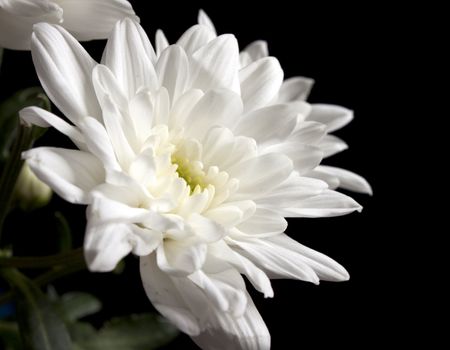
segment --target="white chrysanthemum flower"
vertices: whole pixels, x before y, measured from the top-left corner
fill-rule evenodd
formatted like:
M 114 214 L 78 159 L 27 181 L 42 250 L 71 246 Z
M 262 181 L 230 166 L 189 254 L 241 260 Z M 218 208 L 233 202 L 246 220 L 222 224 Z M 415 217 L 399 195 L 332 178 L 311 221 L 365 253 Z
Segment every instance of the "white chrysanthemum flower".
M 353 111 L 341 106 L 326 104 L 311 104 L 308 111 L 304 111 L 305 120 L 318 122 L 325 125 L 327 134 L 314 144 L 323 152 L 323 158 L 329 157 L 347 149 L 347 144 L 339 138 L 329 134 L 347 125 L 353 118 Z M 371 186 L 364 178 L 350 171 L 332 166 L 319 165 L 305 175 L 309 177 L 321 179 L 327 183 L 330 189 L 340 188 L 361 193 L 372 194 Z M 247 110 L 277 104 L 288 104 L 300 101 L 306 101 L 314 83 L 314 79 L 299 76 L 284 80 L 278 90 L 278 94 L 271 100 L 265 99 L 247 104 Z M 256 70 L 269 56 L 267 41 L 259 40 L 248 45 L 240 54 L 240 66 L 248 70 L 252 67 Z M 208 28 L 209 32 L 203 36 L 209 35 L 209 41 L 216 37 L 216 30 L 214 24 L 204 11 L 200 9 L 198 17 L 198 23 Z M 156 40 L 160 52 L 169 45 L 162 31 L 157 31 Z M 252 93 L 254 87 L 244 82 L 241 86 L 241 93 L 244 98 Z M 272 79 L 272 77 L 260 75 L 259 79 Z
M 270 349 L 270 334 L 246 290 L 242 274 L 268 298 L 273 295 L 269 278 L 292 278 L 318 283 L 319 279 L 334 281 L 347 280 L 349 276 L 345 269 L 333 260 L 298 243 L 284 233 L 287 223 L 284 217 L 316 217 L 342 215 L 362 208 L 352 198 L 329 189 L 324 181 L 304 176 L 320 163 L 323 152 L 315 145 L 326 135 L 326 125 L 304 120 L 311 108 L 306 102 L 267 104 L 278 96 L 284 73 L 275 58 L 265 58 L 240 70 L 238 41 L 231 35 L 215 36 L 206 26 L 193 26 L 175 44 L 162 49 L 161 35 L 157 41 L 155 51 L 141 27 L 128 18 L 117 24 L 108 42 L 101 64 L 97 64 L 70 34 L 60 27 L 47 24 L 37 24 L 32 40 L 32 54 L 39 78 L 48 95 L 71 123 L 39 108 L 29 107 L 20 112 L 23 121 L 45 127 L 52 126 L 70 138 L 80 150 L 43 147 L 27 151 L 24 156 L 36 174 L 67 201 L 88 205 L 85 252 L 88 265 L 92 271 L 111 271 L 123 257 L 131 252 L 141 257 L 141 276 L 147 295 L 158 310 L 205 349 Z
M 0 0 L 0 47 L 15 50 L 29 50 L 31 36 L 34 24 L 42 22 L 60 24 L 79 40 L 84 41 L 99 39 L 106 39 L 112 30 L 116 22 L 125 17 L 132 17 L 137 19 L 130 3 L 126 0 Z

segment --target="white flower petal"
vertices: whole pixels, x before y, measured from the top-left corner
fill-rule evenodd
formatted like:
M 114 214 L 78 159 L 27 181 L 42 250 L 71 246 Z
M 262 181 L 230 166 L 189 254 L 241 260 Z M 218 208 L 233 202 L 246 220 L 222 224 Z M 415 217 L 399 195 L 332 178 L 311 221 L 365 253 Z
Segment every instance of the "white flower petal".
M 243 109 L 242 101 L 239 95 L 231 91 L 222 89 L 224 90 L 210 90 L 200 99 L 195 107 L 191 111 L 186 121 L 186 134 L 201 140 L 205 134 L 211 127 L 218 126 L 232 128 L 236 123 Z
M 270 350 L 270 335 L 266 325 L 257 310 L 250 296 L 246 292 L 248 301 L 246 311 L 242 317 L 236 318 L 228 313 L 221 312 L 211 313 L 208 326 L 199 336 L 192 337 L 193 339 L 202 349 L 217 350 L 233 350 L 237 349 L 244 350 Z
M 239 191 L 233 195 L 233 200 L 242 199 L 250 199 L 257 195 L 268 192 L 286 179 L 290 174 L 292 170 L 292 160 L 281 154 L 270 153 L 243 161 L 235 165 L 228 169 L 230 176 L 239 179 Z
M 185 52 L 179 45 L 172 45 L 163 51 L 156 65 L 156 71 L 160 84 L 166 88 L 169 94 L 170 100 L 172 104 L 184 93 L 187 86 L 189 75 L 189 63 Z
M 154 106 L 153 113 L 154 117 L 153 122 L 154 125 L 164 124 L 168 124 L 169 120 L 170 110 L 170 100 L 168 91 L 165 87 L 161 87 L 160 89 L 153 94 L 153 102 Z
M 236 228 L 240 231 L 238 236 L 251 237 L 266 237 L 278 234 L 284 232 L 288 226 L 287 222 L 284 217 L 278 214 L 271 210 L 259 207 L 258 207 L 253 215 L 249 218 L 243 222 L 237 225 Z
M 203 242 L 211 243 L 219 240 L 223 238 L 227 233 L 223 226 L 212 220 L 208 218 L 198 214 L 192 214 L 189 218 L 188 222 L 193 231 L 195 232 L 196 238 Z
M 225 128 L 216 127 L 211 129 L 206 135 L 203 144 L 203 154 L 202 159 L 204 164 L 208 166 L 217 166 L 222 170 L 228 170 L 228 168 L 238 163 L 256 156 L 257 152 L 257 147 L 256 143 L 253 139 L 241 136 L 235 137 L 231 131 Z
M 132 251 L 135 255 L 140 256 L 147 256 L 153 252 L 162 242 L 163 236 L 161 232 L 156 231 L 141 227 L 137 225 L 131 225 L 132 234 L 129 238 L 132 245 Z
M 199 322 L 184 300 L 181 294 L 169 276 L 158 268 L 156 261 L 156 253 L 140 258 L 140 270 L 142 282 L 147 295 L 156 309 L 166 317 L 183 332 L 192 336 L 200 334 L 200 327 Z
M 88 204 L 90 200 L 89 193 L 94 187 L 103 182 L 105 176 L 103 167 L 95 157 L 88 153 L 76 150 L 46 147 L 40 147 L 24 152 L 23 157 L 38 178 L 47 184 L 57 193 L 66 200 L 72 203 L 84 204 Z
M 85 138 L 80 132 L 77 128 L 58 117 L 52 113 L 38 107 L 33 106 L 31 107 L 27 107 L 21 110 L 19 114 L 22 121 L 29 125 L 34 125 L 45 128 L 52 126 L 57 130 L 63 134 L 67 136 L 81 149 L 85 149 Z
M 253 42 L 246 47 L 243 51 L 249 54 L 250 57 L 252 61 L 256 61 L 262 58 L 269 56 L 269 52 L 267 42 L 262 40 L 258 40 Z
M 57 3 L 62 7 L 64 15 L 64 27 L 72 33 L 78 40 L 83 41 L 98 39 L 104 39 L 108 37 L 117 21 L 125 17 L 130 17 L 137 21 L 139 20 L 135 14 L 130 3 L 125 0 L 58 0 Z
M 236 134 L 250 137 L 256 140 L 259 145 L 277 143 L 283 142 L 293 131 L 297 124 L 297 109 L 292 105 L 286 104 L 284 105 L 274 105 L 253 111 L 243 116 L 234 130 Z
M 168 122 L 169 128 L 175 128 L 181 125 L 185 125 L 186 118 L 190 115 L 193 109 L 204 95 L 202 91 L 198 89 L 190 89 L 179 98 L 175 103 L 170 112 L 170 117 Z
M 283 82 L 279 92 L 278 98 L 278 102 L 282 103 L 285 102 L 297 101 L 298 100 L 306 101 L 314 84 L 314 80 L 309 78 L 301 77 L 294 77 L 287 79 Z
M 350 197 L 335 191 L 329 190 L 325 190 L 320 194 L 302 201 L 294 208 L 289 208 L 283 209 L 284 215 L 290 217 L 327 217 L 338 216 L 348 214 L 354 211 L 361 211 L 363 207 Z
M 152 96 L 150 92 L 146 90 L 140 92 L 130 100 L 129 105 L 129 115 L 133 122 L 134 128 L 135 133 L 139 144 L 143 144 L 150 135 L 153 124 L 154 115 L 152 99 Z
M 217 207 L 210 209 L 206 212 L 203 215 L 217 222 L 226 227 L 232 227 L 246 219 L 252 215 L 256 211 L 256 206 L 254 202 L 250 200 L 245 200 L 247 201 L 229 202 L 224 203 Z
M 327 135 L 322 139 L 321 139 L 317 146 L 318 147 L 322 150 L 324 158 L 329 157 L 347 149 L 348 149 L 348 146 L 344 141 L 333 135 Z
M 312 145 L 316 145 L 326 134 L 326 126 L 320 123 L 307 121 L 302 121 L 297 124 L 296 130 L 291 136 L 291 140 L 298 140 L 300 143 Z
M 157 254 L 157 264 L 161 270 L 169 274 L 177 277 L 190 275 L 201 268 L 205 261 L 207 252 L 207 245 L 203 243 L 196 243 L 192 244 L 187 240 L 182 241 L 168 240 L 163 244 L 159 246 L 156 252 Z
M 246 309 L 247 303 L 247 299 L 245 291 L 245 284 L 240 274 L 236 270 L 231 269 L 213 274 L 205 274 L 201 269 L 188 277 L 196 285 L 201 288 L 212 304 L 218 309 L 224 312 L 230 312 L 235 317 L 241 317 Z
M 287 179 L 269 192 L 255 198 L 255 201 L 259 206 L 276 211 L 281 208 L 295 207 L 298 203 L 306 198 L 320 194 L 327 188 L 327 183 L 317 179 L 299 176 L 297 173 L 292 173 Z
M 35 25 L 31 43 L 31 48 L 34 64 L 41 83 L 48 96 L 63 114 L 76 125 L 78 121 L 84 117 L 89 116 L 96 118 L 100 118 L 101 114 L 91 81 L 92 77 L 92 71 L 97 64 L 77 41 L 61 27 L 57 26 L 53 26 L 45 23 Z
M 300 175 L 304 175 L 319 165 L 323 157 L 323 151 L 319 147 L 308 145 L 303 144 L 300 140 L 294 140 L 292 139 L 282 143 L 271 146 L 265 149 L 264 152 L 275 152 L 284 154 L 288 156 L 293 162 L 294 168 Z
M 129 128 L 133 127 L 126 117 L 126 114 L 122 112 L 110 93 L 108 88 L 102 85 L 102 79 L 97 79 L 97 75 L 93 75 L 93 81 L 96 94 L 102 108 L 103 121 L 107 132 L 114 149 L 117 159 L 123 168 L 128 168 L 130 162 L 134 157 L 135 153 L 128 140 L 134 141 L 133 135 L 134 131 Z
M 162 52 L 169 46 L 169 43 L 164 33 L 161 29 L 156 30 L 155 41 L 156 56 L 159 57 Z
M 369 183 L 361 176 L 347 170 L 339 168 L 327 166 L 319 166 L 316 170 L 330 175 L 337 178 L 339 183 L 340 188 L 356 192 L 372 195 L 372 189 Z
M 208 253 L 218 259 L 225 261 L 237 269 L 240 273 L 245 275 L 256 289 L 264 294 L 265 298 L 273 297 L 274 293 L 269 279 L 265 273 L 255 265 L 255 264 L 245 257 L 231 249 L 224 241 L 221 241 L 209 246 L 208 249 Z
M 202 25 L 195 25 L 187 30 L 179 39 L 176 44 L 182 47 L 189 56 L 202 47 L 206 45 L 217 36 L 206 26 Z
M 84 253 L 88 268 L 92 271 L 103 272 L 112 271 L 121 259 L 130 253 L 132 249 L 132 245 L 128 238 L 132 233 L 129 225 L 116 223 L 112 224 L 95 224 L 89 220 L 86 230 L 84 246 Z
M 155 70 L 153 64 L 156 60 L 156 55 L 153 48 L 141 26 L 136 22 L 128 18 L 117 23 L 107 44 L 102 61 L 102 63 L 109 67 L 116 77 L 119 83 L 123 88 L 129 98 L 132 98 L 142 87 L 154 90 L 158 89 L 158 82 Z
M 324 182 L 328 184 L 328 188 L 332 190 L 333 190 L 339 187 L 339 179 L 333 175 L 329 174 L 328 172 L 324 171 L 321 170 L 321 166 L 318 166 L 304 175 L 308 177 L 313 178 L 324 181 Z
M 327 125 L 327 132 L 330 133 L 341 128 L 350 122 L 353 118 L 353 111 L 343 107 L 334 105 L 324 104 L 313 104 L 311 112 L 307 118 L 308 120 L 312 121 L 316 121 L 323 124 Z
M 62 18 L 63 12 L 60 6 L 47 0 L 36 0 L 32 1 L 26 0 L 16 0 L 12 1 L 0 1 L 0 47 L 15 50 L 30 50 L 30 42 L 34 24 L 42 22 L 58 24 L 62 22 Z
M 239 78 L 238 74 L 239 62 L 239 50 L 236 38 L 232 35 L 222 35 L 210 41 L 209 43 L 195 51 L 192 55 L 191 60 L 192 84 L 192 88 L 198 88 L 205 91 L 224 88 L 240 94 Z
M 284 248 L 294 253 L 298 254 L 300 259 L 310 266 L 316 273 L 321 280 L 332 281 L 344 281 L 349 279 L 349 274 L 342 266 L 332 259 L 323 254 L 313 250 L 303 245 L 302 245 L 285 234 L 279 235 L 267 238 L 267 240 L 276 245 Z
M 319 278 L 311 267 L 303 260 L 301 256 L 289 250 L 275 244 L 266 239 L 254 239 L 250 240 L 234 239 L 229 241 L 234 245 L 232 249 L 245 256 L 266 272 L 270 278 L 285 278 L 298 279 L 316 284 L 319 284 Z
M 242 98 L 244 102 L 245 111 L 251 111 L 266 106 L 275 99 L 281 86 L 283 79 L 283 71 L 277 59 L 272 57 L 267 57 L 254 62 L 241 70 L 239 76 L 242 94 Z
M 85 141 L 88 149 L 93 154 L 101 160 L 106 170 L 107 169 L 120 170 L 120 166 L 118 162 L 112 145 L 108 134 L 104 126 L 99 121 L 95 119 L 90 117 L 86 117 L 79 123 L 79 127 L 85 137 Z
M 200 8 L 198 15 L 198 23 L 201 25 L 208 27 L 213 34 L 216 34 L 216 30 L 214 25 L 209 16 L 201 9 Z

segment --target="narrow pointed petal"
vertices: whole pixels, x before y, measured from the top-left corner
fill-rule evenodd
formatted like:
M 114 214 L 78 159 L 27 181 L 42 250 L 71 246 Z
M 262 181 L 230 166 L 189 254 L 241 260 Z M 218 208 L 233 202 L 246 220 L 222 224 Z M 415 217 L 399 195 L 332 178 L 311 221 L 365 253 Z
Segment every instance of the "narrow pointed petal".
M 268 209 L 262 208 L 257 208 L 254 214 L 248 219 L 236 226 L 236 228 L 241 232 L 237 235 L 242 235 L 246 237 L 250 237 L 254 238 L 259 237 L 266 237 L 279 234 L 285 231 L 287 227 L 287 222 L 284 217 Z
M 216 30 L 214 25 L 212 21 L 208 15 L 207 16 L 206 12 L 201 9 L 200 8 L 198 15 L 198 24 L 203 25 L 207 27 L 211 30 L 212 33 L 216 34 Z
M 327 189 L 327 184 L 320 180 L 313 178 L 298 176 L 300 175 L 294 173 L 289 176 L 290 177 L 280 184 L 271 191 L 263 195 L 256 197 L 255 201 L 259 206 L 276 211 L 277 209 L 284 208 L 295 207 L 301 201 L 307 198 L 318 195 Z
M 287 104 L 283 105 L 277 104 L 250 112 L 242 117 L 234 130 L 236 134 L 250 137 L 256 140 L 259 145 L 264 144 L 264 145 L 282 142 L 287 139 L 297 125 L 297 109 L 292 105 Z
M 79 125 L 80 129 L 85 137 L 86 145 L 90 152 L 94 155 L 101 160 L 106 170 L 110 169 L 115 170 L 120 170 L 120 166 L 117 160 L 111 141 L 107 132 L 104 126 L 99 121 L 95 119 L 90 117 L 86 117 Z
M 202 97 L 190 113 L 186 121 L 186 133 L 201 140 L 205 134 L 209 130 L 211 126 L 218 126 L 222 127 L 233 128 L 242 112 L 243 108 L 242 101 L 239 95 L 231 91 L 222 89 L 209 91 Z
M 283 210 L 284 215 L 288 217 L 328 217 L 345 215 L 355 211 L 361 212 L 362 208 L 357 202 L 350 197 L 335 191 L 328 190 L 324 190 L 321 194 L 307 199 L 300 202 L 297 207 L 291 208 L 287 208 Z
M 131 98 L 143 87 L 155 90 L 158 88 L 158 82 L 154 66 L 156 59 L 156 55 L 152 46 L 148 38 L 140 25 L 136 22 L 127 18 L 116 24 L 106 47 L 102 61 L 112 71 L 129 98 Z
M 137 21 L 140 20 L 135 14 L 130 3 L 125 0 L 59 0 L 58 3 L 63 10 L 64 16 L 64 27 L 72 33 L 78 40 L 83 41 L 98 39 L 107 39 L 117 21 L 127 17 L 132 18 Z
M 345 281 L 349 279 L 349 275 L 345 268 L 332 259 L 323 254 L 313 250 L 299 243 L 285 234 L 279 235 L 267 238 L 267 240 L 276 245 L 284 248 L 294 253 L 314 270 L 321 280 L 332 281 Z
M 314 80 L 309 78 L 301 77 L 291 77 L 293 78 L 286 79 L 283 83 L 280 89 L 278 97 L 278 101 L 282 103 L 284 102 L 288 102 L 301 100 L 302 101 L 306 101 L 314 84 Z
M 284 278 L 297 279 L 318 284 L 319 278 L 312 268 L 298 255 L 289 250 L 277 245 L 266 239 L 255 239 L 249 240 L 235 239 L 231 241 L 234 245 L 232 248 L 237 252 L 245 256 L 266 272 L 270 278 Z
M 241 70 L 239 73 L 243 102 L 244 100 L 245 111 L 251 111 L 266 106 L 275 99 L 281 86 L 283 79 L 283 71 L 277 59 L 272 57 L 267 57 L 254 62 Z
M 74 38 L 61 27 L 44 23 L 35 25 L 32 37 L 31 48 L 33 60 L 39 79 L 45 91 L 52 101 L 64 115 L 76 125 L 79 120 L 87 116 L 89 116 L 99 119 L 101 116 L 100 108 L 97 101 L 92 84 L 92 71 L 97 64 Z
M 57 193 L 66 200 L 72 203 L 83 204 L 88 204 L 90 200 L 89 192 L 96 186 L 103 182 L 105 176 L 103 167 L 97 158 L 88 153 L 76 150 L 72 150 L 59 148 L 42 147 L 30 150 L 23 153 L 23 157 L 39 179 L 47 184 Z
M 236 177 L 239 181 L 239 192 L 233 195 L 233 200 L 242 199 L 252 199 L 256 195 L 268 192 L 286 179 L 291 173 L 293 165 L 291 160 L 287 157 L 280 154 L 266 154 L 261 156 L 249 159 L 238 164 L 230 168 L 228 171 L 231 177 Z
M 217 36 L 206 26 L 202 25 L 195 25 L 187 30 L 179 39 L 176 44 L 182 47 L 188 55 L 192 55 L 195 52 L 202 47 L 206 45 Z
M 329 157 L 345 150 L 348 149 L 348 146 L 344 141 L 337 137 L 333 135 L 327 135 L 322 139 L 321 139 L 317 146 L 318 147 L 322 150 L 324 158 Z
M 317 170 L 328 174 L 338 179 L 340 188 L 356 192 L 372 195 L 372 189 L 369 183 L 364 178 L 359 175 L 344 169 L 334 167 L 326 166 L 318 166 Z
M 269 53 L 267 41 L 259 40 L 248 45 L 243 51 L 249 54 L 250 57 L 253 62 L 265 57 L 269 56 Z
M 34 125 L 45 128 L 49 127 L 53 127 L 60 132 L 68 137 L 81 149 L 85 149 L 85 138 L 75 126 L 71 125 L 62 119 L 58 117 L 52 113 L 45 110 L 41 108 L 32 106 L 33 107 L 26 107 L 20 111 L 20 119 L 28 125 Z
M 188 83 L 189 73 L 189 63 L 185 52 L 179 45 L 172 45 L 162 52 L 160 57 L 156 65 L 156 72 L 161 86 L 164 86 L 168 91 L 170 100 L 172 104 L 184 93 Z
M 353 111 L 343 107 L 334 105 L 322 104 L 313 104 L 311 112 L 307 118 L 307 119 L 311 121 L 315 121 L 327 125 L 327 132 L 330 133 L 341 128 L 349 123 L 353 118 Z
M 159 29 L 156 31 L 155 38 L 155 45 L 156 57 L 159 57 L 164 50 L 169 46 L 169 43 L 164 33 L 161 29 Z
M 222 35 L 210 41 L 210 42 L 193 53 L 191 59 L 192 87 L 206 91 L 216 89 L 228 89 L 240 95 L 239 76 L 238 77 L 239 60 L 239 50 L 237 40 L 233 35 Z

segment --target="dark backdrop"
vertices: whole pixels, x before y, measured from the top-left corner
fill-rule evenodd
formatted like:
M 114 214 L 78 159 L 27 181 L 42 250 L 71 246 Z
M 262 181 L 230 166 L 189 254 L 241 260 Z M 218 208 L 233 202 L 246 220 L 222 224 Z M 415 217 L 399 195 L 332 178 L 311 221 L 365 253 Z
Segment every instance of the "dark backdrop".
M 275 297 L 267 300 L 252 291 L 254 299 L 271 332 L 273 349 L 307 349 L 331 345 L 365 348 L 371 345 L 384 345 L 390 335 L 396 335 L 389 344 L 399 341 L 398 324 L 406 312 L 398 288 L 405 280 L 403 272 L 408 265 L 392 260 L 405 246 L 398 245 L 404 234 L 398 219 L 399 209 L 397 200 L 402 190 L 396 179 L 404 148 L 397 123 L 407 118 L 399 110 L 403 61 L 398 54 L 410 39 L 409 27 L 397 19 L 408 14 L 385 6 L 332 5 L 323 3 L 289 5 L 278 2 L 245 7 L 223 2 L 219 4 L 189 2 L 181 6 L 172 2 L 149 6 L 147 1 L 131 1 L 152 41 L 157 28 L 164 30 L 170 42 L 174 42 L 196 19 L 198 8 L 203 7 L 213 20 L 219 33 L 235 33 L 242 48 L 253 40 L 264 39 L 268 41 L 271 54 L 279 58 L 287 77 L 301 75 L 314 78 L 316 83 L 309 101 L 339 104 L 355 110 L 355 119 L 350 125 L 335 134 L 349 143 L 350 149 L 324 162 L 355 171 L 368 179 L 374 190 L 374 196 L 353 195 L 364 207 L 363 213 L 328 219 L 290 219 L 288 233 L 302 243 L 334 258 L 347 268 L 351 276 L 350 281 L 342 283 L 322 282 L 319 286 L 297 281 L 273 281 Z M 140 284 L 137 259 L 128 256 L 126 271 L 121 275 L 79 273 L 56 282 L 55 286 L 61 292 L 74 289 L 91 291 L 103 300 L 105 309 L 91 321 L 98 324 L 103 319 L 132 312 L 145 312 L 152 309 Z M 52 213 L 58 209 L 66 215 L 76 235 L 75 244 L 81 245 L 85 221 L 83 207 L 67 204 L 55 196 L 50 206 L 32 214 L 32 219 L 9 222 L 10 241 L 27 240 L 28 244 L 20 253 L 33 254 L 34 242 L 48 241 L 48 252 L 52 253 Z M 7 51 L 0 77 L 0 97 L 5 97 L 15 90 L 37 83 L 29 53 Z M 195 349 L 188 337 L 181 336 L 168 349 Z M 90 53 L 99 60 L 105 42 L 84 43 Z M 40 144 L 60 144 L 64 140 L 50 130 Z M 13 218 L 26 218 L 20 213 L 14 213 Z

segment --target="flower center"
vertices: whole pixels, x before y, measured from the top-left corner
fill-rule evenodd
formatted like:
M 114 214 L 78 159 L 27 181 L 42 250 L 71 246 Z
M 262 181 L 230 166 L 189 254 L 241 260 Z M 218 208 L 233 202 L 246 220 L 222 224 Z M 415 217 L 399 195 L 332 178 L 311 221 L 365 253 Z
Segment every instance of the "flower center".
M 205 173 L 202 166 L 201 162 L 197 161 L 192 161 L 187 158 L 175 153 L 171 156 L 171 163 L 177 166 L 176 171 L 179 177 L 185 180 L 190 189 L 191 194 L 195 191 L 201 191 L 205 189 L 209 184 L 205 181 Z

